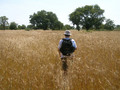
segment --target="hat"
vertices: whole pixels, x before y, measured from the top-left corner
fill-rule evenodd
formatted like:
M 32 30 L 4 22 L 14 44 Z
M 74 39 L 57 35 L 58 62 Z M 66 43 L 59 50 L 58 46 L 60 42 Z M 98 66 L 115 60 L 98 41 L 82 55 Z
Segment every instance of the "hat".
M 71 32 L 68 30 L 67 29 L 64 33 L 64 35 L 71 35 Z

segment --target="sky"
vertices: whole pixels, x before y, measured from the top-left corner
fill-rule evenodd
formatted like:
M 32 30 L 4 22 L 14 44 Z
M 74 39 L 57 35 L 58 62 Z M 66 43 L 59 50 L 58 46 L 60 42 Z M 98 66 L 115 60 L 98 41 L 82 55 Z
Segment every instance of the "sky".
M 65 24 L 69 24 L 72 25 L 72 22 L 69 21 L 69 14 L 73 12 L 76 8 L 80 7 L 84 7 L 86 5 L 95 5 L 95 4 L 99 5 L 101 9 L 105 10 L 104 14 L 103 14 L 107 19 L 111 19 L 116 25 L 120 25 L 120 0 L 0 0 L 0 16 L 6 16 L 8 18 L 8 22 L 15 22 L 19 25 L 26 24 L 24 25 L 28 25 L 30 24 L 29 21 L 30 18 L 28 17 L 31 15 L 33 15 L 33 13 L 37 13 L 39 11 L 44 10 L 48 12 L 50 11 L 56 14 L 60 22 L 61 21 L 65 26 Z

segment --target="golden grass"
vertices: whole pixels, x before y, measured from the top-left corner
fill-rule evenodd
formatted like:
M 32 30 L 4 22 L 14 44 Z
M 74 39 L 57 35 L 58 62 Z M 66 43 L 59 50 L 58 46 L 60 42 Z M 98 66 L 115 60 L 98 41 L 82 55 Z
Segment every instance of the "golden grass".
M 3 90 L 119 90 L 120 88 L 120 32 L 118 31 L 113 31 L 109 32 L 105 31 L 95 32 L 72 31 L 72 35 L 71 38 L 74 38 L 77 44 L 78 48 L 75 54 L 74 62 L 68 61 L 69 67 L 67 76 L 62 75 L 61 65 L 61 61 L 57 51 L 58 44 L 60 39 L 64 37 L 63 35 L 64 31 L 39 31 L 41 30 L 35 31 L 12 31 L 6 30 L 8 31 L 0 31 L 0 89 Z

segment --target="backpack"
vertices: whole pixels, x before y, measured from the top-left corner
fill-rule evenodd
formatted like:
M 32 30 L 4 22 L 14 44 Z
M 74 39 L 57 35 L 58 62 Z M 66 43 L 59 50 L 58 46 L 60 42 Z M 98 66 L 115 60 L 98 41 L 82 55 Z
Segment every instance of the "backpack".
M 70 54 L 74 52 L 75 50 L 75 48 L 73 47 L 71 39 L 65 40 L 67 39 L 61 39 L 63 40 L 62 45 L 60 49 L 60 51 L 63 55 L 70 56 Z

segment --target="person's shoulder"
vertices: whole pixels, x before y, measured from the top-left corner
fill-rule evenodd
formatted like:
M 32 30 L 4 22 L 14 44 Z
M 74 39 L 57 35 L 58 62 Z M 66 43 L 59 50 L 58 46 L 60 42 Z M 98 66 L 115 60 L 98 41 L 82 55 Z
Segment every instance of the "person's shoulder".
M 60 39 L 60 42 L 64 41 L 62 40 L 64 39 Z
M 75 40 L 71 38 L 71 41 L 75 41 Z

